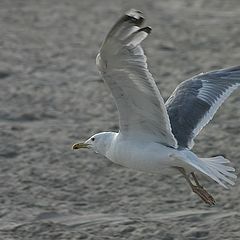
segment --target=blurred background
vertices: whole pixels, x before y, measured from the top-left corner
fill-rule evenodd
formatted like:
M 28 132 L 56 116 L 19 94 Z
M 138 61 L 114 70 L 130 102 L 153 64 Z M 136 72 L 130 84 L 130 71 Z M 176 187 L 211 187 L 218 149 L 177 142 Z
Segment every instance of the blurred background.
M 0 5 L 0 195 L 0 239 L 117 239 L 162 239 L 166 240 L 181 239 L 240 239 L 240 207 L 239 203 L 240 191 L 240 183 L 238 179 L 233 189 L 227 190 L 213 182 L 202 180 L 203 184 L 215 198 L 217 202 L 216 206 L 209 208 L 195 195 L 191 193 L 182 176 L 168 176 L 154 175 L 133 171 L 113 164 L 104 158 L 89 151 L 71 151 L 71 145 L 77 141 L 82 140 L 99 131 L 118 130 L 118 115 L 112 98 L 97 71 L 95 64 L 95 57 L 106 34 L 115 21 L 130 7 L 143 11 L 148 25 L 152 27 L 153 31 L 143 44 L 148 59 L 149 67 L 165 100 L 180 82 L 201 72 L 240 64 L 240 2 L 236 0 L 221 1 L 217 0 L 160 0 L 117 1 L 107 0 L 24 0 L 1 0 Z M 238 171 L 240 167 L 240 120 L 240 92 L 236 91 L 221 108 L 210 123 L 197 138 L 194 150 L 198 155 L 204 157 L 223 154 L 230 159 Z

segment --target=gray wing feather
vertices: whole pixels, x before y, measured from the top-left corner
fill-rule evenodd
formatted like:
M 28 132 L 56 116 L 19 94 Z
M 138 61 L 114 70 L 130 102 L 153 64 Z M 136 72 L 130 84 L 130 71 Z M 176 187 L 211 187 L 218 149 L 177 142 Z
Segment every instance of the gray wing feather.
M 162 98 L 154 80 L 147 66 L 146 58 L 140 44 L 148 35 L 152 31 L 150 27 L 139 28 L 143 22 L 143 18 L 140 11 L 132 10 L 122 17 L 113 27 L 107 36 L 101 48 L 96 60 L 98 68 L 106 84 L 111 91 L 117 106 L 119 113 L 119 118 L 120 132 L 124 135 L 132 136 L 136 137 L 141 136 L 164 144 L 173 147 L 177 147 L 177 143 L 171 131 L 171 127 L 167 111 Z
M 193 140 L 207 123 L 211 120 L 218 109 L 232 92 L 240 86 L 240 66 L 209 72 L 204 74 L 200 74 L 180 84 L 165 103 L 170 120 L 173 133 L 178 142 L 179 147 L 184 148 L 191 148 L 193 145 Z

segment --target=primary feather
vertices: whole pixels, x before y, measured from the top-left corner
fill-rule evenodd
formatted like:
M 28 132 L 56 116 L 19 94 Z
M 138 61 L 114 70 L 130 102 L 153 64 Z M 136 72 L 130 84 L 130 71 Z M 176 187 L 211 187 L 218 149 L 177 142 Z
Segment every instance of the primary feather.
M 143 18 L 140 11 L 132 10 L 122 17 L 111 29 L 104 42 L 97 57 L 97 65 L 102 75 L 105 82 L 110 89 L 115 100 L 119 113 L 119 118 L 120 132 L 126 136 L 132 136 L 143 135 L 150 140 L 156 141 L 175 148 L 177 147 L 177 143 L 172 133 L 169 118 L 163 100 L 152 76 L 148 69 L 145 56 L 140 44 L 148 35 L 152 29 L 149 27 L 140 28 L 143 23 Z

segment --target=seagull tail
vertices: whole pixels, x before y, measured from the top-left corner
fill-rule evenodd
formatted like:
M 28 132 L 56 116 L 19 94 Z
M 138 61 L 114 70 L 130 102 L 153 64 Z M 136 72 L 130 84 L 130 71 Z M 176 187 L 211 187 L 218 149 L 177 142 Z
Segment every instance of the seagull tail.
M 211 178 L 225 188 L 228 188 L 227 184 L 233 185 L 235 184 L 234 180 L 236 180 L 237 176 L 233 173 L 236 170 L 232 167 L 227 165 L 225 165 L 230 163 L 230 161 L 222 156 L 218 156 L 209 158 L 201 158 L 197 157 L 194 153 L 188 150 L 183 150 L 184 155 L 184 159 L 182 159 L 183 161 L 189 164 L 200 172 Z M 191 171 L 193 170 L 192 168 Z
M 232 172 L 235 172 L 235 170 L 233 167 L 225 165 L 226 164 L 230 163 L 230 161 L 222 156 L 215 156 L 217 157 L 205 158 L 200 158 L 200 160 L 206 163 L 208 167 L 209 170 L 214 174 L 217 179 L 217 182 L 221 185 L 226 188 L 228 188 L 225 183 L 227 183 L 234 186 L 235 182 L 228 178 L 236 179 L 238 177 Z

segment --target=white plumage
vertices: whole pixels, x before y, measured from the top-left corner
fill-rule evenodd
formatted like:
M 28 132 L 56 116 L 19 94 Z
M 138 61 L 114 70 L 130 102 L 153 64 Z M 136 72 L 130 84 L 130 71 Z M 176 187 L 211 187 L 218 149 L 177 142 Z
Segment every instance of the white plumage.
M 105 132 L 96 134 L 83 143 L 74 144 L 73 148 L 91 148 L 118 164 L 141 171 L 163 173 L 180 171 L 184 176 L 194 192 L 198 194 L 209 205 L 216 203 L 213 198 L 198 182 L 194 172 L 203 174 L 211 178 L 221 185 L 227 188 L 227 184 L 233 185 L 234 183 L 230 178 L 235 179 L 234 168 L 225 165 L 230 162 L 222 156 L 208 158 L 200 158 L 190 151 L 194 138 L 200 131 L 212 118 L 219 107 L 226 99 L 240 84 L 240 67 L 233 67 L 198 75 L 180 84 L 173 93 L 165 104 L 147 66 L 146 58 L 140 44 L 148 35 L 151 31 L 151 27 L 141 27 L 144 21 L 142 13 L 136 10 L 129 10 L 112 28 L 105 39 L 96 60 L 98 68 L 105 82 L 112 94 L 119 112 L 119 133 Z M 194 184 L 190 178 L 193 178 Z

